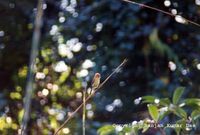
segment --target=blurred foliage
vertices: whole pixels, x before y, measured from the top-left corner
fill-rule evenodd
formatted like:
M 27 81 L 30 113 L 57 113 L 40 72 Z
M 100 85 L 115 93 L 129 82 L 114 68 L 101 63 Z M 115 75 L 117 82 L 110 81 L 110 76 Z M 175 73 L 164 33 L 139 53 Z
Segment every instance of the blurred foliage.
M 200 37 L 199 27 L 188 24 L 177 23 L 173 18 L 151 10 L 117 0 L 53 0 L 46 0 L 44 6 L 44 12 L 41 42 L 39 56 L 37 60 L 35 80 L 35 91 L 33 96 L 32 105 L 31 118 L 28 126 L 29 134 L 52 134 L 57 127 L 62 123 L 69 113 L 74 110 L 81 102 L 81 92 L 83 87 L 87 82 L 89 86 L 91 79 L 96 71 L 102 74 L 102 81 L 125 58 L 128 58 L 129 62 L 120 72 L 109 80 L 99 93 L 86 105 L 87 113 L 86 134 L 97 134 L 97 130 L 102 126 L 106 124 L 122 124 L 129 123 L 136 120 L 144 119 L 147 117 L 145 105 L 137 106 L 133 104 L 134 99 L 141 96 L 148 95 L 159 97 L 170 97 L 177 86 L 184 86 L 186 89 L 182 96 L 190 98 L 184 102 L 189 105 L 198 106 L 199 97 L 200 53 Z M 37 1 L 33 0 L 0 0 L 0 71 L 0 112 L 1 116 L 0 123 L 0 134 L 18 134 L 23 113 L 23 100 L 28 68 L 27 68 L 33 29 L 33 25 Z M 140 2 L 171 12 L 171 9 L 176 9 L 179 14 L 189 19 L 199 22 L 199 6 L 193 1 L 189 0 L 181 1 L 182 0 L 171 1 L 170 7 L 166 7 L 163 0 L 144 0 Z M 61 134 L 81 134 L 81 111 L 66 125 Z M 193 116 L 198 117 L 198 110 L 194 109 Z M 178 103 L 178 98 L 174 98 L 173 103 Z M 182 109 L 178 109 L 181 114 L 185 115 Z M 172 122 L 177 118 L 169 117 Z M 155 134 L 156 131 L 150 131 L 149 134 Z M 200 133 L 199 128 L 193 132 Z M 184 110 L 188 114 L 192 110 Z M 108 130 L 111 132 L 109 128 L 105 127 L 104 131 Z M 156 110 L 154 106 L 148 108 L 151 109 Z M 138 113 L 143 110 L 146 113 Z M 169 130 L 169 134 L 175 132 Z M 180 91 L 176 93 L 180 96 Z

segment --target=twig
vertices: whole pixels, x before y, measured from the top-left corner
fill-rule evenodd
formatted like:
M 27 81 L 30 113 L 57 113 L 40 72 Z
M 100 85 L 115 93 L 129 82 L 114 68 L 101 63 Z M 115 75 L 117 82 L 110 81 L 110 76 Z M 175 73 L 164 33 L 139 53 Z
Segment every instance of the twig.
M 90 94 L 92 95 L 90 95 L 86 98 L 85 102 L 86 104 L 88 100 L 92 98 L 97 91 L 109 80 L 112 76 L 113 75 L 118 72 L 123 65 L 127 62 L 127 59 L 125 59 L 111 74 L 103 81 L 95 91 Z M 71 113 L 71 114 L 64 122 L 57 130 L 54 134 L 55 135 L 57 135 L 60 130 L 65 126 L 65 123 L 66 125 L 68 121 L 72 118 L 73 118 L 74 115 L 82 108 L 84 103 L 81 103 L 74 112 Z
M 126 0 L 122 0 L 122 1 L 137 5 L 139 5 L 139 6 L 147 8 L 152 10 L 157 11 L 172 17 L 176 17 L 177 16 L 169 12 L 164 11 L 160 9 L 150 6 L 149 6 L 145 4 L 139 3 L 134 1 Z M 193 21 L 186 18 L 182 17 L 184 20 L 196 26 L 200 27 L 200 24 L 197 23 Z
M 32 41 L 31 51 L 29 63 L 29 69 L 28 74 L 26 87 L 25 91 L 26 91 L 25 95 L 24 108 L 24 113 L 21 128 L 21 135 L 26 135 L 27 125 L 27 124 L 29 120 L 30 114 L 31 100 L 32 94 L 34 90 L 33 85 L 34 80 L 34 76 L 36 60 L 38 53 L 38 48 L 40 40 L 40 35 L 41 35 L 40 31 L 42 23 L 43 10 L 42 6 L 43 4 L 43 0 L 38 0 L 37 12 L 35 20 L 35 26 L 33 34 Z
M 84 91 L 83 89 L 83 107 L 82 120 L 82 135 L 85 135 L 86 133 L 86 100 L 85 102 L 86 98 L 86 92 L 87 86 Z

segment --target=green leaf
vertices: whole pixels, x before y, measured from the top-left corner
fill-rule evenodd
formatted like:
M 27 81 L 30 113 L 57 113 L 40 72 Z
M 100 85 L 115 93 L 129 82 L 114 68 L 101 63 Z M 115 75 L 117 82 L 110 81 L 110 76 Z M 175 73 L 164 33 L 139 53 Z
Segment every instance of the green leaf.
M 160 113 L 159 120 L 161 120 L 172 112 L 169 111 L 167 111 L 165 112 L 161 114 Z
M 167 106 L 171 105 L 170 104 L 170 102 L 169 98 L 164 98 L 160 99 L 160 105 Z
M 198 120 L 196 119 L 200 118 L 200 111 L 198 110 L 194 110 L 191 114 L 192 120 Z
M 155 105 L 149 104 L 148 106 L 148 110 L 153 120 L 157 122 L 159 118 L 159 113 L 158 109 Z
M 158 35 L 158 30 L 156 29 L 154 29 L 150 35 L 149 37 L 150 45 L 151 48 L 156 51 L 156 53 L 160 54 L 161 56 L 165 56 L 165 55 L 170 59 L 175 61 L 175 63 L 177 63 L 180 68 L 180 66 L 182 67 L 181 63 L 179 62 L 177 54 L 166 44 L 161 41 Z
M 174 111 L 174 113 L 178 116 L 182 118 L 187 119 L 187 115 L 186 111 L 179 107 L 177 107 Z
M 146 132 L 150 127 L 148 124 L 144 124 L 143 128 L 142 133 Z
M 181 130 L 185 130 L 186 128 L 186 120 L 184 119 L 180 119 L 182 120 L 178 120 L 176 123 L 177 125 L 181 125 L 179 126 L 177 126 L 174 128 L 177 134 L 178 135 L 180 135 Z
M 125 126 L 122 131 L 125 133 L 127 133 L 131 132 L 132 129 L 131 126 Z
M 114 132 L 115 131 L 115 127 L 111 125 L 106 125 L 104 126 L 99 129 L 98 129 L 97 133 L 100 135 L 108 135 Z
M 64 83 L 69 76 L 70 72 L 70 70 L 68 71 L 62 72 L 62 73 L 59 78 L 59 82 L 60 84 Z
M 172 98 L 173 104 L 177 104 L 179 101 L 183 93 L 185 88 L 183 87 L 178 87 L 175 91 L 173 95 L 173 100 Z
M 142 97 L 143 103 L 154 103 L 154 102 L 156 98 L 155 96 L 144 96 Z
M 139 130 L 138 126 L 136 126 L 132 128 L 132 133 L 133 131 L 134 135 L 138 135 Z
M 184 102 L 186 105 L 195 106 L 196 106 L 200 107 L 200 99 L 198 98 L 187 98 L 189 99 L 185 99 Z

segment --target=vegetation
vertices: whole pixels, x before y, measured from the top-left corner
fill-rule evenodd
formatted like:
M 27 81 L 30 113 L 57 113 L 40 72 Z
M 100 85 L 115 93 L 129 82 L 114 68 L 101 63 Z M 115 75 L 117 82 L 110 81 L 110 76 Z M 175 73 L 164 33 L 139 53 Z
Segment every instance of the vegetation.
M 144 120 L 136 121 L 131 122 L 133 123 L 122 125 L 107 125 L 102 127 L 97 131 L 101 135 L 105 135 L 113 133 L 120 134 L 130 133 L 135 134 L 144 133 L 149 131 L 150 130 L 157 130 L 157 132 L 159 132 L 163 135 L 167 133 L 170 134 L 169 129 L 174 129 L 177 135 L 184 134 L 188 134 L 192 131 L 190 130 L 195 130 L 197 129 L 199 125 L 198 120 L 200 116 L 200 109 L 199 111 L 200 105 L 200 99 L 198 98 L 188 98 L 180 100 L 181 97 L 184 91 L 184 87 L 178 87 L 174 92 L 171 102 L 169 98 L 159 98 L 152 96 L 147 96 L 141 97 L 135 100 L 137 104 L 141 101 L 143 103 L 147 103 L 148 112 L 151 117 L 152 118 L 145 118 Z

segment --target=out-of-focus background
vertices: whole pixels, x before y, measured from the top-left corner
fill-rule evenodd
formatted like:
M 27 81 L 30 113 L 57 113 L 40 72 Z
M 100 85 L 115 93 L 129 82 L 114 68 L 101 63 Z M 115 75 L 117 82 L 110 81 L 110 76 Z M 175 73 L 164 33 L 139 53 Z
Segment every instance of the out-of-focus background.
M 68 113 L 74 110 L 81 102 L 83 84 L 88 83 L 89 85 L 95 72 L 101 73 L 103 81 L 126 57 L 128 62 L 119 73 L 114 75 L 92 99 L 86 104 L 87 114 L 86 130 L 88 135 L 95 135 L 100 127 L 108 123 L 122 124 L 129 123 L 144 117 L 142 112 L 146 111 L 146 105 L 134 105 L 134 99 L 146 95 L 154 95 L 160 97 L 170 97 L 177 86 L 185 86 L 186 90 L 183 97 L 200 97 L 200 27 L 188 23 L 149 9 L 117 0 L 45 0 L 43 7 L 44 11 L 41 40 L 39 47 L 39 55 L 36 61 L 35 90 L 32 98 L 32 102 L 30 118 L 28 125 L 28 134 L 50 135 L 62 124 Z M 18 134 L 24 110 L 23 105 L 30 52 L 35 17 L 37 4 L 37 0 L 0 0 L 0 117 L 0 134 L 7 135 L 13 135 Z M 196 22 L 200 22 L 200 0 L 140 0 L 139 2 L 155 7 L 159 8 L 165 11 L 180 15 Z M 64 127 L 60 134 L 81 135 L 81 111 Z

